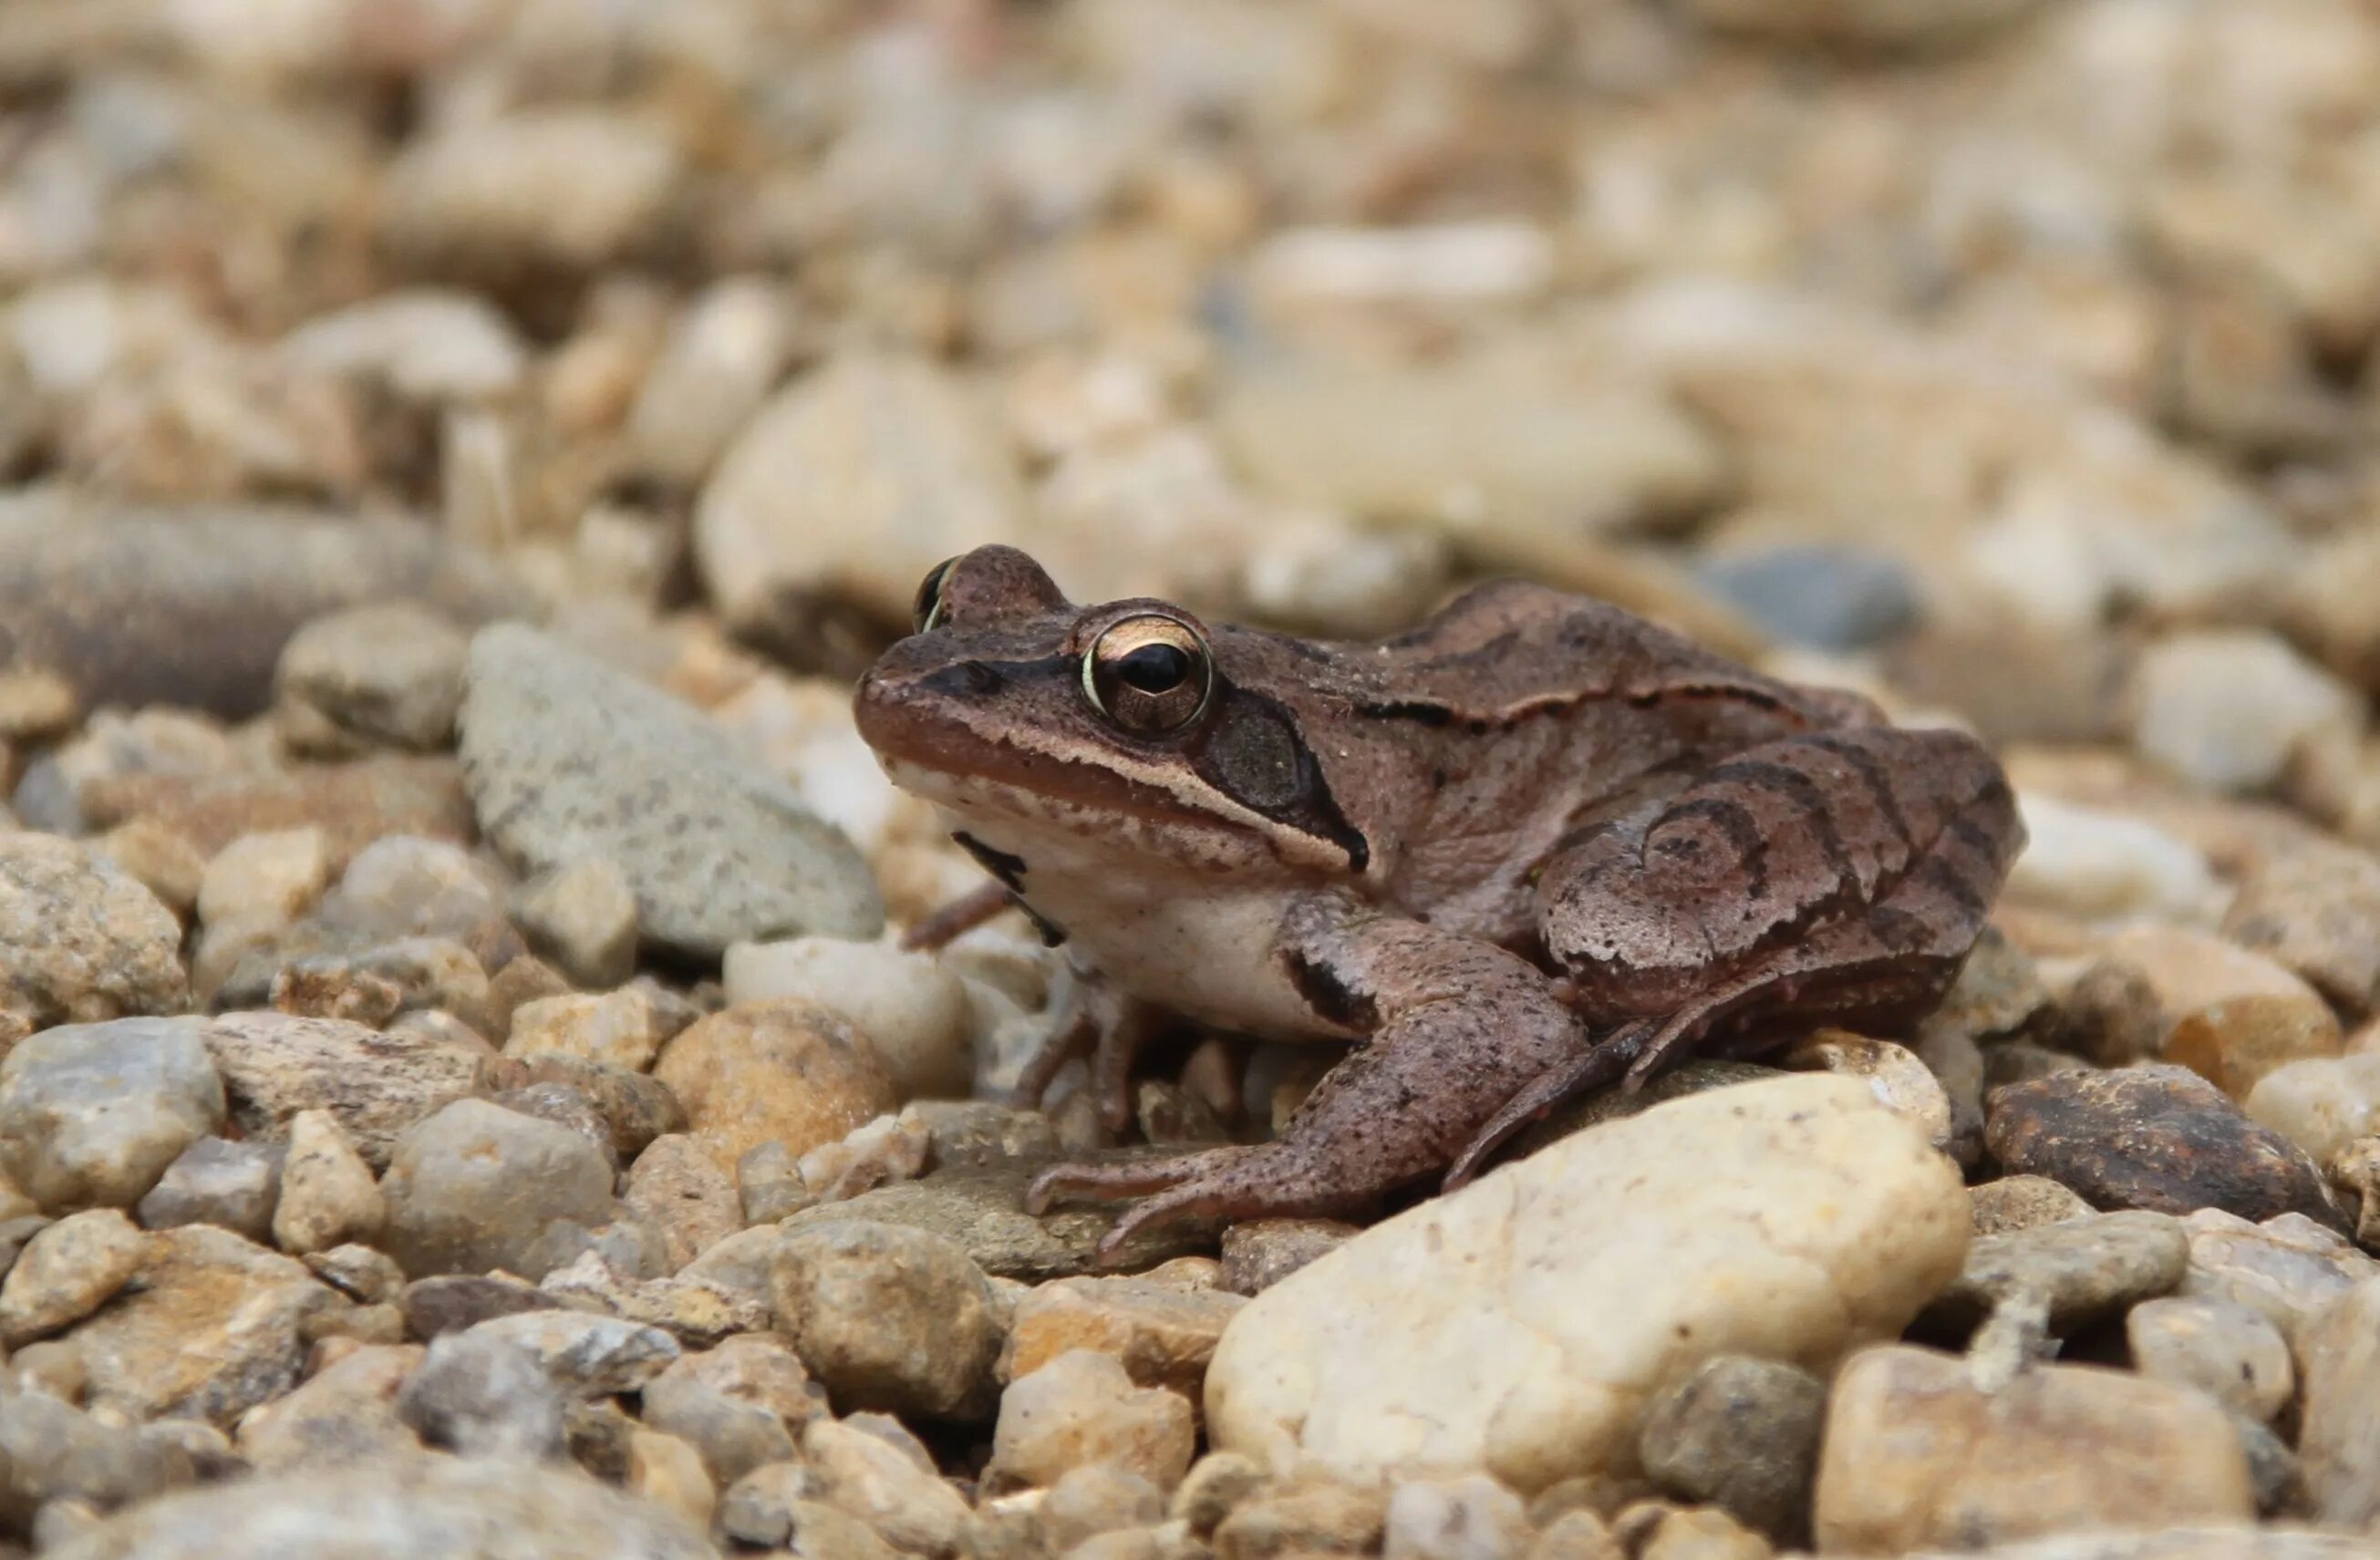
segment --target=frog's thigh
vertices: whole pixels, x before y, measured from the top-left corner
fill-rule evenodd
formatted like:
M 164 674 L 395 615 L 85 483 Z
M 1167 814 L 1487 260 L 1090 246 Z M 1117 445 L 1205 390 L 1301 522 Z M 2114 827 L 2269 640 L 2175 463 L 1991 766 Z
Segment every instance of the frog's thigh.
M 1924 1001 L 1948 982 L 1978 934 L 2022 835 L 2005 780 L 1985 749 L 1961 732 L 1874 728 L 1789 739 L 1755 747 L 1718 767 L 1661 807 L 1608 826 L 1550 865 L 1540 884 L 1539 916 L 1548 948 L 1571 973 L 1582 1005 L 1596 1020 L 1683 1016 L 1693 1022 L 1659 1049 L 1694 1039 L 1717 1018 L 1752 1007 L 1858 1012 Z

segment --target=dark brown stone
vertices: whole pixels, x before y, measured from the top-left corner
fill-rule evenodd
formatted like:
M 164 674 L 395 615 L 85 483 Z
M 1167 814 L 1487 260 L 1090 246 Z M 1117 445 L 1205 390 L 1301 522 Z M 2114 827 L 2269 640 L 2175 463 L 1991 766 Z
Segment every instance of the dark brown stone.
M 2312 1160 L 2279 1134 L 2251 1121 L 2214 1084 L 2180 1067 L 2155 1065 L 2108 1071 L 2064 1071 L 2008 1085 L 1991 1094 L 1986 1132 L 1988 1149 L 2010 1173 L 2040 1174 L 2066 1184 L 2100 1209 L 2139 1208 L 2179 1215 L 2211 1206 L 2255 1222 L 2293 1211 L 2344 1231 L 2347 1224 Z

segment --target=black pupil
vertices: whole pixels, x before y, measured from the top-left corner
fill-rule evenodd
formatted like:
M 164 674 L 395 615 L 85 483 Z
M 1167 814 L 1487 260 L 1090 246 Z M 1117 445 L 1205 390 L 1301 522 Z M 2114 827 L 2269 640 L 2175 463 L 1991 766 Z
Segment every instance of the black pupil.
M 1123 683 L 1144 693 L 1160 695 L 1180 686 L 1190 674 L 1191 665 L 1189 655 L 1174 646 L 1150 643 L 1130 651 L 1118 661 L 1115 671 Z

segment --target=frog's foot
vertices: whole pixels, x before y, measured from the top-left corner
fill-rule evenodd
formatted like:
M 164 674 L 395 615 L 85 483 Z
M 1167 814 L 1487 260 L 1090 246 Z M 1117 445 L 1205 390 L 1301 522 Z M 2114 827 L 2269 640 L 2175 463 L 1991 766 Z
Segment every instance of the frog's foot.
M 1157 1159 L 1109 1165 L 1059 1165 L 1038 1175 L 1026 1192 L 1026 1209 L 1038 1215 L 1059 1197 L 1087 1197 L 1104 1202 L 1136 1196 L 1145 1199 L 1116 1223 L 1097 1247 L 1101 1261 L 1111 1260 L 1135 1234 L 1188 1217 L 1239 1218 L 1307 1216 L 1342 1212 L 1364 1196 L 1342 1190 L 1332 1166 L 1293 1138 L 1256 1145 L 1232 1145 Z
M 910 927 L 898 943 L 903 951 L 933 951 L 944 948 L 963 935 L 988 923 L 1013 906 L 1015 897 L 1002 883 L 990 882 L 940 906 Z
M 1096 984 L 1084 981 L 1062 1006 L 1061 1016 L 1026 1065 L 1012 1094 L 1012 1103 L 1022 1108 L 1038 1108 L 1056 1077 L 1068 1061 L 1087 1054 L 1090 1065 L 1090 1085 L 1103 1123 L 1111 1131 L 1120 1131 L 1132 1120 L 1131 1075 L 1133 1065 L 1157 1019 L 1156 1010 Z

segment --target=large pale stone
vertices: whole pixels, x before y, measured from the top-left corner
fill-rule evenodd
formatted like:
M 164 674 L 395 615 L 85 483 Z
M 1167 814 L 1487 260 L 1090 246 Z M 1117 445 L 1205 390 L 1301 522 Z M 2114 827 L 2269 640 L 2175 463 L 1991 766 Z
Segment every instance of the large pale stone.
M 1881 1106 L 1862 1082 L 1819 1074 L 1758 1082 L 1680 1099 L 1567 1139 L 1463 1191 L 1388 1220 L 1259 1295 L 1227 1327 L 1208 1375 L 1205 1407 L 1214 1446 L 1363 1478 L 1487 1470 L 1525 1493 L 1574 1474 L 1632 1469 L 1639 1421 L 1650 1398 L 1710 1356 L 1729 1352 L 1788 1360 L 1824 1373 L 1850 1348 L 1896 1334 L 1959 1271 L 1970 1234 L 1968 1203 L 1956 1167 L 1927 1146 L 1922 1128 Z

